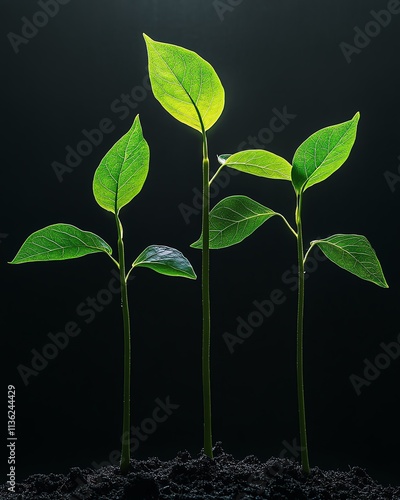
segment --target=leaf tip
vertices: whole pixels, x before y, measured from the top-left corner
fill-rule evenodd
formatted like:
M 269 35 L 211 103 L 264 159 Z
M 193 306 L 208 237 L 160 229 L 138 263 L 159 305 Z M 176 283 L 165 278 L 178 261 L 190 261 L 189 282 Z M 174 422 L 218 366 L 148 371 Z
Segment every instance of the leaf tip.
M 197 278 L 197 276 L 193 268 L 191 269 L 191 273 L 188 273 L 186 277 L 189 279 L 194 280 L 198 279 Z
M 139 112 L 135 117 L 130 130 L 132 131 L 136 126 L 140 126 L 139 127 L 142 132 L 141 122 Z
M 381 287 L 387 289 L 389 288 L 389 286 L 387 282 L 385 277 L 383 275 L 383 279 L 382 284 L 380 284 Z
M 200 238 L 199 240 L 198 240 L 194 242 L 190 245 L 190 248 L 199 249 L 203 248 L 202 247 L 202 242 Z

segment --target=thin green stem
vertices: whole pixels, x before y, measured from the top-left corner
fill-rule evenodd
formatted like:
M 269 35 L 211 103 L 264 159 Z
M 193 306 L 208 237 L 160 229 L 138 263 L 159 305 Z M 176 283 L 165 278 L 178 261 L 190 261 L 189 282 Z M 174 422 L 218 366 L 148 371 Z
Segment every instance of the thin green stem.
M 202 302 L 203 324 L 202 349 L 202 372 L 203 394 L 204 428 L 204 452 L 208 457 L 213 458 L 212 443 L 211 399 L 210 354 L 210 298 L 209 275 L 209 219 L 210 205 L 209 164 L 207 139 L 205 131 L 203 129 L 203 160 L 202 164 L 203 174 L 203 193 L 202 226 L 203 244 L 202 253 Z
M 122 226 L 117 213 L 115 217 L 118 234 L 118 248 L 120 275 L 121 291 L 121 303 L 123 319 L 124 339 L 124 377 L 123 400 L 123 418 L 122 445 L 120 467 L 121 473 L 125 475 L 129 472 L 130 458 L 130 390 L 131 368 L 131 348 L 130 325 L 129 310 L 127 288 L 127 282 L 125 274 L 125 256 L 123 240 L 123 231 Z
M 285 217 L 281 214 L 277 213 L 277 215 L 279 215 L 283 220 L 287 226 L 297 239 L 297 234 L 295 230 L 292 227 Z
M 214 181 L 219 174 L 222 169 L 223 167 L 224 169 L 225 164 L 223 165 L 221 165 L 218 169 L 214 175 L 209 181 L 209 185 L 210 187 L 213 181 L 214 183 Z
M 203 183 L 202 228 L 203 243 L 202 250 L 202 324 L 203 328 L 202 335 L 202 374 L 203 396 L 204 428 L 204 454 L 213 459 L 212 442 L 211 392 L 210 359 L 210 300 L 209 277 L 209 224 L 210 202 L 210 173 L 208 153 L 208 146 L 206 132 L 202 118 L 196 104 L 188 93 L 189 96 L 198 116 L 202 134 L 202 141 L 203 159 L 202 163 Z
M 116 265 L 119 270 L 120 267 L 119 262 L 113 257 L 111 255 L 107 254 Z
M 305 254 L 304 257 L 303 262 L 305 266 L 305 264 L 306 262 L 309 254 L 312 249 L 314 246 L 312 243 L 309 248 Z
M 303 358 L 303 334 L 304 312 L 304 253 L 301 215 L 302 205 L 302 193 L 300 193 L 297 198 L 296 214 L 297 234 L 298 271 L 298 301 L 297 324 L 297 382 L 298 404 L 299 421 L 302 471 L 307 474 L 311 471 L 310 470 L 308 455 L 308 451 L 306 425 L 304 388 Z
M 131 267 L 131 268 L 126 275 L 125 279 L 126 283 L 128 282 L 129 278 L 130 275 L 134 268 L 135 267 Z

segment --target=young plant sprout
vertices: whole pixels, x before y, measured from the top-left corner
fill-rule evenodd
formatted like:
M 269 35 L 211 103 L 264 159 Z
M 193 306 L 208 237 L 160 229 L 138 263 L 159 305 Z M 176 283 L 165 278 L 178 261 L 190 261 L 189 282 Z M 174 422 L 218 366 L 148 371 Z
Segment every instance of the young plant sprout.
M 230 196 L 219 202 L 210 213 L 210 249 L 219 249 L 239 243 L 246 238 L 271 217 L 280 216 L 297 240 L 298 269 L 297 350 L 297 387 L 302 469 L 306 474 L 310 471 L 307 442 L 303 373 L 303 328 L 304 306 L 304 266 L 308 256 L 313 247 L 318 246 L 328 259 L 340 267 L 361 278 L 384 288 L 388 288 L 381 266 L 373 249 L 365 237 L 355 234 L 338 234 L 322 239 L 312 241 L 306 253 L 304 253 L 302 221 L 302 208 L 304 192 L 309 188 L 326 179 L 342 166 L 348 157 L 355 141 L 359 114 L 358 112 L 352 120 L 325 128 L 315 133 L 302 143 L 295 153 L 292 164 L 272 153 L 262 150 L 249 150 L 230 155 L 222 155 L 218 158 L 221 164 L 216 176 L 223 167 L 228 167 L 257 176 L 291 181 L 296 197 L 295 230 L 289 223 L 284 216 L 245 196 Z M 201 248 L 205 232 L 201 238 L 191 245 L 195 248 Z
M 154 96 L 167 111 L 176 119 L 201 133 L 202 139 L 202 166 L 203 180 L 202 203 L 202 232 L 205 236 L 202 242 L 202 308 L 203 322 L 202 345 L 202 371 L 204 426 L 204 453 L 212 459 L 212 443 L 211 398 L 210 371 L 210 302 L 209 279 L 209 223 L 210 201 L 210 171 L 208 154 L 207 131 L 213 126 L 220 116 L 223 110 L 225 101 L 224 90 L 219 78 L 212 66 L 197 54 L 182 47 L 154 41 L 144 34 L 148 55 L 150 80 Z
M 24 242 L 11 264 L 44 261 L 54 261 L 72 259 L 99 252 L 105 252 L 119 269 L 121 286 L 121 301 L 124 335 L 124 378 L 123 401 L 123 428 L 122 435 L 130 435 L 130 400 L 131 340 L 129 310 L 127 288 L 128 278 L 133 269 L 139 267 L 146 267 L 165 275 L 197 279 L 194 271 L 188 260 L 176 249 L 161 245 L 150 245 L 136 258 L 128 272 L 126 272 L 125 250 L 123 240 L 123 228 L 119 216 L 121 208 L 128 204 L 141 190 L 147 177 L 149 165 L 149 147 L 143 136 L 139 116 L 136 116 L 131 129 L 121 138 L 114 145 L 103 158 L 95 173 L 93 181 L 93 193 L 98 204 L 104 209 L 114 214 L 117 231 L 118 260 L 112 257 L 112 249 L 99 235 L 79 229 L 72 225 L 60 223 L 48 226 L 33 233 Z M 123 439 L 120 467 L 122 474 L 128 473 L 130 459 L 130 439 Z

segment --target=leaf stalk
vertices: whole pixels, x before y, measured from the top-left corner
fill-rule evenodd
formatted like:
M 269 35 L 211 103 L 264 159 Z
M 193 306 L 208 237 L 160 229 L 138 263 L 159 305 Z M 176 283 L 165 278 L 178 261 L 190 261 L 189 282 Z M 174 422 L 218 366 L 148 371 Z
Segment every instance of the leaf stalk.
M 211 185 L 217 177 L 221 171 L 225 166 L 225 164 L 224 164 L 222 165 L 221 165 L 213 176 L 209 181 L 209 186 L 211 186 Z
M 296 238 L 298 237 L 298 235 L 294 229 L 293 229 L 291 225 L 283 215 L 277 212 L 276 211 L 276 215 L 280 216 L 283 220 L 289 229 Z

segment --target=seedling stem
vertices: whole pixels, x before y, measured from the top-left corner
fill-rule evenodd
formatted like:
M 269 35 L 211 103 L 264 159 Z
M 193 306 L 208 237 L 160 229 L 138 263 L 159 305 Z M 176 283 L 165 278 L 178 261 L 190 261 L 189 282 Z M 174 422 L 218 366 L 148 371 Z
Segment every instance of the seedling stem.
M 212 445 L 211 395 L 210 372 L 210 298 L 209 275 L 209 223 L 210 201 L 210 191 L 209 178 L 210 174 L 207 137 L 203 127 L 202 135 L 203 145 L 203 160 L 202 164 L 203 176 L 203 197 L 202 220 L 202 234 L 204 235 L 202 253 L 202 289 L 203 321 L 202 358 L 203 398 L 204 424 L 204 452 L 208 457 L 213 458 Z
M 304 312 L 304 253 L 301 215 L 302 205 L 302 192 L 297 196 L 296 209 L 297 241 L 298 265 L 298 300 L 297 323 L 297 382 L 298 404 L 299 423 L 301 451 L 301 460 L 303 472 L 309 474 L 310 470 L 308 455 L 305 409 L 304 386 L 303 357 L 303 334 Z
M 121 304 L 123 320 L 124 342 L 124 372 L 123 395 L 123 418 L 122 441 L 120 468 L 123 475 L 128 472 L 130 461 L 130 439 L 128 438 L 130 434 L 130 389 L 131 367 L 131 340 L 130 323 L 127 284 L 125 270 L 125 255 L 123 239 L 123 232 L 122 225 L 117 212 L 115 218 L 118 235 L 118 249 L 121 291 Z

